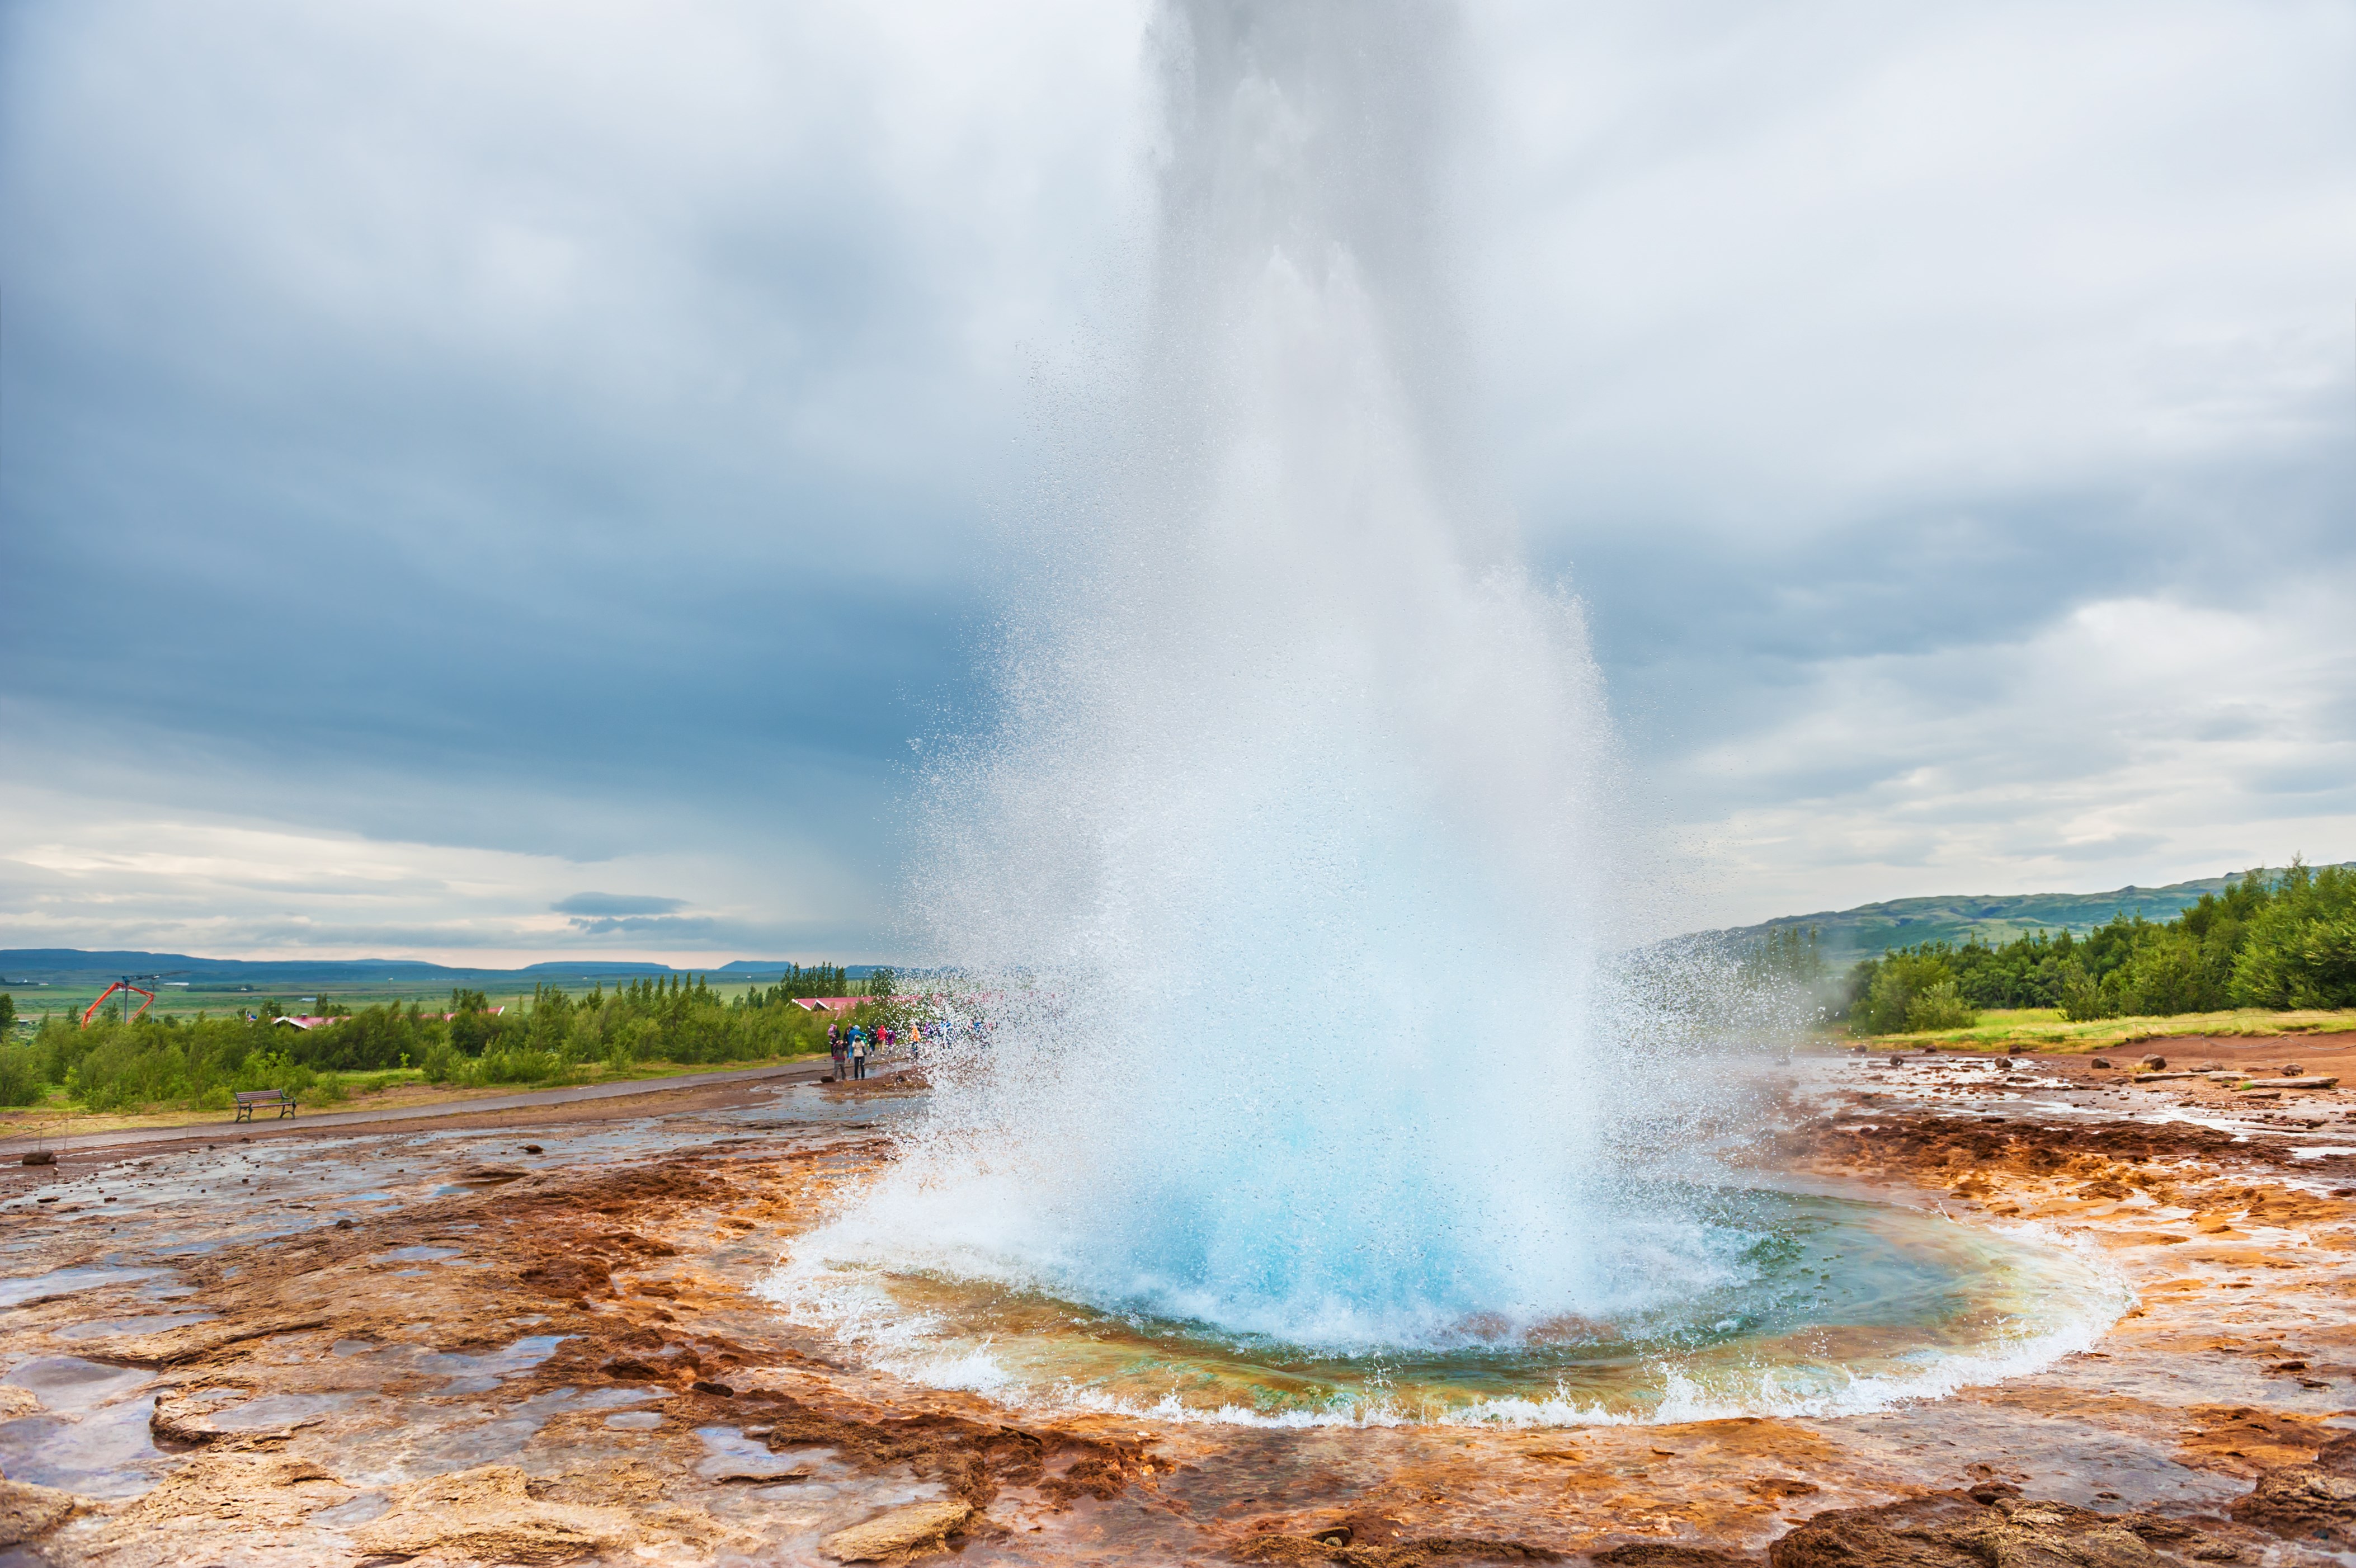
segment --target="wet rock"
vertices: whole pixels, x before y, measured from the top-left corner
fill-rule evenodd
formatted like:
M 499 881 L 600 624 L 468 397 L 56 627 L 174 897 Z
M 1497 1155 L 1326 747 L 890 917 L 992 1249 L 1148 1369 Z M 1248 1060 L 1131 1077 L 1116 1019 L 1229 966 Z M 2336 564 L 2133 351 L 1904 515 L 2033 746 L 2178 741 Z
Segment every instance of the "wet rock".
M 329 1472 L 309 1462 L 272 1455 L 228 1453 L 204 1455 L 175 1471 L 117 1515 L 118 1523 L 128 1529 L 154 1528 L 184 1541 L 190 1528 L 203 1520 L 246 1529 L 286 1530 L 299 1524 L 308 1514 L 346 1499 L 352 1490 Z
M 1257 1537 L 1237 1549 L 1235 1555 L 1245 1562 L 1288 1563 L 1338 1563 L 1349 1568 L 1419 1568 L 1447 1562 L 1499 1563 L 1562 1561 L 1560 1552 L 1516 1541 L 1472 1537 L 1430 1537 L 1399 1541 L 1387 1544 L 1336 1543 L 1323 1538 L 1329 1531 L 1308 1535 L 1271 1533 Z M 1670 1568 L 1715 1568 L 1746 1563 L 1744 1559 L 1705 1553 L 1698 1556 L 1613 1558 L 1599 1555 L 1590 1561 L 1666 1565 Z M 1643 1550 L 1662 1551 L 1647 1542 Z
M 1743 1489 L 1752 1495 L 1772 1499 L 1780 1499 L 1816 1493 L 1821 1489 L 1816 1484 L 1794 1477 L 1766 1477 L 1745 1483 Z
M 37 1150 L 26 1153 L 22 1157 L 21 1164 L 29 1166 L 55 1165 L 56 1156 L 54 1151 Z
M 2091 1059 L 2090 1066 L 2094 1069 L 2108 1070 L 2113 1065 L 2107 1058 L 2097 1057 Z
M 530 1173 L 519 1167 L 482 1164 L 466 1167 L 450 1178 L 457 1184 L 471 1186 L 490 1186 L 502 1184 L 527 1176 Z
M 2297 1063 L 2290 1063 L 2284 1066 L 2280 1070 L 2282 1078 L 2297 1078 L 2302 1076 L 2304 1070 L 2302 1065 Z
M 2335 1088 L 2340 1080 L 2335 1076 L 2287 1076 L 2275 1079 L 2250 1079 L 2243 1081 L 2243 1087 L 2254 1090 L 2317 1090 Z
M 2056 1502 L 2021 1499 L 2014 1488 L 2001 1484 L 1929 1495 L 1878 1508 L 1832 1510 L 1816 1515 L 1770 1545 L 1768 1568 L 1987 1568 L 1997 1564 L 2040 1568 L 2156 1568 L 2186 1561 L 2219 1561 L 2192 1554 L 2219 1549 L 2186 1523 L 2143 1514 L 2106 1514 Z
M 2356 1434 L 2336 1439 L 2323 1447 L 2314 1463 L 2276 1467 L 2262 1473 L 2253 1492 L 2233 1504 L 2229 1512 L 2236 1521 L 2289 1540 L 2326 1542 L 2338 1547 L 2356 1547 Z
M 20 1482 L 0 1479 L 0 1547 L 12 1547 L 38 1538 L 88 1507 L 86 1500 L 70 1492 Z
M 522 1146 L 522 1152 L 528 1155 L 541 1155 L 543 1151 L 542 1146 L 536 1144 L 528 1144 Z
M 2147 1070 L 2165 1070 L 2169 1065 L 2166 1058 L 2154 1054 L 2143 1057 L 2139 1065 Z
M 822 1552 L 838 1561 L 849 1563 L 901 1560 L 923 1552 L 945 1549 L 948 1535 L 966 1523 L 974 1511 L 971 1504 L 960 1498 L 945 1498 L 896 1508 L 867 1522 L 833 1533 L 821 1543 Z
M 328 1320 L 323 1316 L 262 1316 L 243 1321 L 227 1320 L 186 1326 L 156 1333 L 91 1341 L 88 1352 L 107 1360 L 142 1366 L 166 1367 L 212 1359 L 232 1347 L 282 1334 L 324 1327 Z
M 362 1554 L 394 1557 L 434 1556 L 530 1564 L 554 1563 L 626 1548 L 636 1537 L 627 1514 L 619 1509 L 542 1501 L 531 1496 L 524 1471 L 511 1465 L 490 1465 L 436 1477 L 406 1488 L 393 1509 L 353 1532 L 352 1541 Z

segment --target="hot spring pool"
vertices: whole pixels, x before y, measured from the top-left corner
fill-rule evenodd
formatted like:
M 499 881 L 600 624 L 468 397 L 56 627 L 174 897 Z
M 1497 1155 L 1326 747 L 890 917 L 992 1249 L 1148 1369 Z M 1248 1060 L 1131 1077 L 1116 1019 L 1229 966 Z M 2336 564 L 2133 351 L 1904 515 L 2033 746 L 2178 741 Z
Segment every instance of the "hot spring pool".
M 2125 1287 L 2070 1251 L 1896 1205 L 1765 1189 L 1740 1189 L 1690 1198 L 1695 1214 L 1724 1237 L 1734 1266 L 1726 1283 L 1607 1322 L 1562 1316 L 1515 1335 L 1476 1315 L 1431 1344 L 1334 1350 L 1071 1300 L 910 1265 L 794 1260 L 766 1283 L 766 1294 L 792 1317 L 833 1335 L 850 1355 L 924 1385 L 977 1391 L 1011 1404 L 1283 1424 L 1419 1423 L 1594 1423 L 1845 1412 L 1932 1396 L 2029 1369 L 2090 1344 L 2128 1305 Z

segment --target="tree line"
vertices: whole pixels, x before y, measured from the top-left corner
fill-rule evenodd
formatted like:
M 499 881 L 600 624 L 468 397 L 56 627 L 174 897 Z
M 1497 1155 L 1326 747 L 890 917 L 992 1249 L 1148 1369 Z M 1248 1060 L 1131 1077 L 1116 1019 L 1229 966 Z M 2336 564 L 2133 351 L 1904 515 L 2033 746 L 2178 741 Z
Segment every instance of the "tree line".
M 118 1111 L 166 1103 L 225 1109 L 238 1089 L 333 1090 L 320 1074 L 422 1069 L 430 1082 L 471 1084 L 543 1082 L 596 1065 L 616 1072 L 642 1062 L 698 1063 L 757 1060 L 823 1051 L 827 1018 L 795 1004 L 810 995 L 869 995 L 850 1016 L 859 1022 L 887 1022 L 895 977 L 881 968 L 855 990 L 836 965 L 791 972 L 778 983 L 726 994 L 701 976 L 640 977 L 609 991 L 597 982 L 585 995 L 540 984 L 527 1005 L 498 1013 L 481 990 L 454 988 L 446 1009 L 394 1004 L 338 1010 L 338 1022 L 307 1030 L 274 1024 L 274 1007 L 224 1017 L 155 1015 L 128 1020 L 112 1004 L 84 1028 L 72 1014 L 44 1015 L 29 1042 L 0 1044 L 0 1105 L 31 1105 L 59 1087 L 86 1110 Z
M 2208 893 L 2164 924 L 2121 913 L 2083 938 L 2040 931 L 1997 946 L 1980 941 L 1923 943 L 1862 961 L 1848 972 L 1835 1010 L 1856 1035 L 1884 1034 L 1968 1026 L 1982 1008 L 2057 1007 L 2071 1021 L 2222 1011 L 2232 1008 L 2327 1009 L 2356 1006 L 2356 872 L 2335 866 L 2316 870 L 2297 860 L 2280 874 L 2254 869 L 2219 893 Z

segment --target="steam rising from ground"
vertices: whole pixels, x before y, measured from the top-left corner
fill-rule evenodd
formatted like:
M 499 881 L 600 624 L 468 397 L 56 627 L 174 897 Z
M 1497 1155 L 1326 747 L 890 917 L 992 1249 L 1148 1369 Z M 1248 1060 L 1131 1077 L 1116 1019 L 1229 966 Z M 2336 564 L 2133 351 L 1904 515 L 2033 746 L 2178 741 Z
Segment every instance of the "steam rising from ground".
M 927 778 L 927 856 L 913 903 L 991 1036 L 934 1063 L 936 1106 L 894 1172 L 809 1247 L 819 1254 L 1014 1282 L 1098 1304 L 1324 1346 L 1446 1341 L 1637 1309 L 1725 1278 L 1721 1249 L 1632 1176 L 1641 1012 L 1601 966 L 1622 824 L 1612 728 L 1577 606 L 1518 575 L 1447 455 L 1448 317 L 1435 280 L 1436 128 L 1451 101 L 1451 28 L 1441 8 L 1379 0 L 1167 0 L 1154 36 L 1169 118 L 1154 305 L 1122 438 L 1009 636 L 996 733 L 937 762 Z

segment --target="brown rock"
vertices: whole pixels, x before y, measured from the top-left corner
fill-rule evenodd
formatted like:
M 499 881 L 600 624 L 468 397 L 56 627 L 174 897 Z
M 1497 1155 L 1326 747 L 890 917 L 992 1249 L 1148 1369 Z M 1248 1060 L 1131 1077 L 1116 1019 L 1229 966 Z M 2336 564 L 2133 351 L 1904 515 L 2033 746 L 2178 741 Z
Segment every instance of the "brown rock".
M 2287 1539 L 2327 1542 L 2339 1547 L 2356 1547 L 2356 1435 L 2340 1437 L 2325 1445 L 2313 1464 L 2281 1466 L 2262 1473 L 2254 1490 L 2233 1505 L 2228 1511 L 2237 1521 Z
M 228 1320 L 188 1326 L 158 1333 L 102 1339 L 92 1342 L 82 1353 L 102 1359 L 144 1366 L 173 1366 L 212 1358 L 232 1347 L 285 1333 L 299 1332 L 325 1326 L 328 1319 L 322 1316 L 262 1316 L 242 1321 Z
M 946 1498 L 899 1507 L 866 1522 L 836 1532 L 822 1541 L 822 1550 L 836 1560 L 848 1563 L 903 1560 L 925 1552 L 945 1549 L 947 1536 L 968 1521 L 974 1511 L 972 1505 L 959 1498 Z
M 11 1547 L 38 1538 L 89 1506 L 86 1500 L 70 1492 L 0 1478 L 0 1547 Z
M 56 1162 L 55 1151 L 37 1150 L 26 1153 L 22 1157 L 21 1164 L 29 1166 L 53 1165 Z
M 2168 1066 L 2167 1058 L 2154 1054 L 2143 1057 L 2139 1064 L 2144 1069 L 2155 1071 L 2165 1070 Z
M 1310 1535 L 1273 1533 L 1258 1536 L 1237 1549 L 1235 1555 L 1246 1562 L 1303 1564 L 1332 1563 L 1346 1568 L 1427 1568 L 1437 1563 L 1469 1561 L 1483 1563 L 1561 1561 L 1562 1553 L 1517 1541 L 1466 1537 L 1426 1537 L 1377 1545 L 1333 1541 L 1329 1531 Z M 1616 1558 L 1600 1555 L 1590 1560 L 1598 1563 L 1656 1564 L 1661 1568 L 1743 1568 L 1751 1561 L 1707 1552 L 1697 1556 Z M 1643 1551 L 1694 1552 L 1689 1548 L 1664 1547 L 1644 1542 Z
M 1641 1542 L 1623 1545 L 1593 1554 L 1589 1561 L 1607 1568 L 1755 1568 L 1758 1558 L 1737 1556 L 1713 1550 L 1664 1543 Z
M 296 1527 L 308 1513 L 347 1498 L 352 1490 L 327 1471 L 309 1462 L 271 1455 L 214 1453 L 199 1456 L 177 1470 L 122 1510 L 116 1520 L 124 1528 L 148 1527 L 184 1535 L 199 1520 L 243 1528 L 282 1530 Z
M 431 1479 L 408 1488 L 394 1509 L 354 1531 L 352 1541 L 363 1554 L 401 1557 L 436 1556 L 514 1563 L 557 1563 L 627 1546 L 635 1536 L 627 1513 L 616 1509 L 539 1501 L 530 1495 L 524 1472 L 512 1465 L 490 1465 Z
M 2201 1545 L 2197 1533 L 2181 1523 L 2140 1514 L 2109 1515 L 2059 1503 L 2019 1499 L 2008 1487 L 1987 1486 L 1966 1492 L 1941 1492 L 1874 1509 L 1830 1510 L 1815 1516 L 1770 1545 L 1769 1568 L 1988 1568 L 1993 1564 L 2028 1568 L 2156 1568 L 2179 1559 L 2155 1550 L 2155 1542 L 2173 1549 Z

